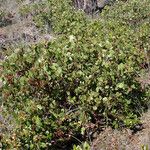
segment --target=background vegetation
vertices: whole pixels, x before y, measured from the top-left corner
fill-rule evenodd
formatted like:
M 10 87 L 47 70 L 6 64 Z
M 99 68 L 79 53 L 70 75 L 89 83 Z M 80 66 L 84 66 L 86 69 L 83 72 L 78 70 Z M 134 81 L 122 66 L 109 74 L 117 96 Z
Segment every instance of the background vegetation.
M 108 125 L 115 128 L 122 127 L 132 127 L 140 122 L 138 118 L 148 106 L 150 93 L 148 81 L 149 71 L 149 38 L 150 30 L 149 19 L 150 5 L 149 0 L 118 1 L 112 6 L 106 7 L 99 17 L 94 17 L 86 16 L 83 11 L 78 11 L 73 8 L 70 0 L 49 0 L 32 6 L 34 21 L 42 33 L 46 24 L 56 38 L 50 41 L 41 41 L 36 44 L 32 44 L 28 47 L 16 48 L 12 54 L 8 56 L 8 58 L 1 62 L 0 70 L 2 85 L 0 89 L 1 107 L 2 111 L 1 120 L 3 127 L 3 131 L 0 136 L 2 144 L 2 149 L 69 149 L 73 148 L 73 144 L 78 143 L 84 139 L 89 140 L 95 132 L 98 132 L 103 127 Z M 31 11 L 29 7 L 24 7 L 19 11 L 24 15 Z M 89 145 L 85 142 L 82 149 L 88 149 Z M 143 75 L 147 82 L 139 82 Z M 82 148 L 74 145 L 74 150 L 79 150 Z

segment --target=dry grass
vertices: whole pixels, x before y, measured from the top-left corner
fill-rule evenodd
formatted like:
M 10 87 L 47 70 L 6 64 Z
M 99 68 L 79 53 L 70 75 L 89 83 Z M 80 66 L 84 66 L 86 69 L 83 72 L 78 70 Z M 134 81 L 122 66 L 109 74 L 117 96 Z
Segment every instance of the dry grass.
M 43 34 L 41 33 L 39 28 L 37 28 L 33 20 L 33 16 L 31 15 L 30 15 L 26 17 L 22 17 L 19 13 L 20 8 L 21 8 L 25 5 L 27 6 L 31 4 L 40 2 L 40 0 L 36 0 L 32 1 L 28 0 L 24 0 L 23 2 L 17 3 L 17 0 L 12 0 L 10 4 L 10 1 L 8 0 L 5 1 L 0 4 L 0 8 L 8 15 L 4 16 L 6 18 L 2 21 L 7 21 L 8 20 L 10 21 L 9 24 L 5 23 L 3 24 L 5 25 L 0 28 L 0 46 L 1 50 L 3 48 L 7 49 L 7 45 L 16 46 L 21 44 L 26 45 L 28 45 L 32 43 L 38 42 L 44 39 L 46 40 L 50 40 L 52 37 L 49 33 Z M 6 19 L 7 17 L 7 20 Z

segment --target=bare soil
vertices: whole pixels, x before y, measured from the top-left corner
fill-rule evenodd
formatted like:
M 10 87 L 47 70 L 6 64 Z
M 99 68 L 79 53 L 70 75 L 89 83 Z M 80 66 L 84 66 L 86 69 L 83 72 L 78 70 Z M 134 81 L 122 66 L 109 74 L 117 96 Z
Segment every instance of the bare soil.
M 39 41 L 46 40 L 50 40 L 53 38 L 51 34 L 47 32 L 43 33 L 41 31 L 36 25 L 34 21 L 33 20 L 33 16 L 29 14 L 28 16 L 24 17 L 21 16 L 19 12 L 20 8 L 24 7 L 25 4 L 27 6 L 34 3 L 39 3 L 43 1 L 44 0 L 25 0 L 21 3 L 17 3 L 17 1 L 15 0 L 11 0 L 11 2 L 10 4 L 10 0 L 4 0 L 6 1 L 0 0 L 1 1 L 3 1 L 0 4 L 0 8 L 6 15 L 2 18 L 0 18 L 0 58 L 1 56 L 2 58 L 1 53 L 3 50 L 7 50 L 10 47 L 15 47 L 13 48 L 23 45 L 28 45 L 34 43 L 38 43 Z
M 142 127 L 141 130 L 134 133 L 133 130 L 128 129 L 118 130 L 114 130 L 111 128 L 107 128 L 93 141 L 92 146 L 92 150 L 149 150 L 150 148 L 150 108 L 146 113 L 145 112 L 141 118 Z

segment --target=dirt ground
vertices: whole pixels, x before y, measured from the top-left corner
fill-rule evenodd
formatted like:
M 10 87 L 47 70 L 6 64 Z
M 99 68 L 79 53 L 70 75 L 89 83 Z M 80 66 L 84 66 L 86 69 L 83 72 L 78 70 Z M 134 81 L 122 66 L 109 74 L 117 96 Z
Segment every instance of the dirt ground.
M 23 18 L 19 12 L 19 10 L 25 6 L 29 6 L 34 3 L 42 2 L 43 0 L 41 1 L 37 0 L 31 1 L 33 0 L 25 0 L 21 3 L 17 4 L 16 0 L 11 0 L 11 3 L 9 2 L 10 0 L 5 0 L 4 2 L 0 3 L 0 9 L 8 15 L 5 15 L 5 17 L 1 18 L 0 19 L 0 53 L 5 50 L 6 50 L 11 47 L 12 48 L 17 47 L 23 45 L 28 45 L 33 43 L 37 43 L 40 41 L 50 40 L 53 38 L 52 35 L 47 32 L 48 28 L 47 30 L 48 27 L 45 27 L 45 33 L 41 33 L 41 31 L 38 27 L 37 29 L 35 22 L 33 21 L 33 17 L 29 12 L 29 15 Z M 0 56 L 1 58 L 1 53 Z
M 92 146 L 92 150 L 149 150 L 150 148 L 150 108 L 146 113 L 145 112 L 141 118 L 142 128 L 139 132 L 138 130 L 135 134 L 132 130 L 128 129 L 124 129 L 120 131 L 118 130 L 114 130 L 110 128 L 107 128 L 93 141 Z

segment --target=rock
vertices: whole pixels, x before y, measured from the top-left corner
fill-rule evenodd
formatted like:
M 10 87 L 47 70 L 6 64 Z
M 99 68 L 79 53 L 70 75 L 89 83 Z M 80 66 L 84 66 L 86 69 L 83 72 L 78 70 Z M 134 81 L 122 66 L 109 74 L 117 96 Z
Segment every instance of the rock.
M 98 8 L 102 10 L 104 7 L 110 3 L 110 0 L 98 0 L 98 4 L 97 2 Z
M 107 5 L 112 1 L 110 0 L 73 0 L 73 4 L 76 9 L 80 9 L 84 11 L 84 12 L 88 14 L 92 14 L 97 11 L 100 11 Z
M 97 6 L 97 0 L 73 0 L 73 4 L 75 8 L 80 9 L 84 11 L 86 12 L 84 13 L 90 14 L 94 12 L 96 10 Z

